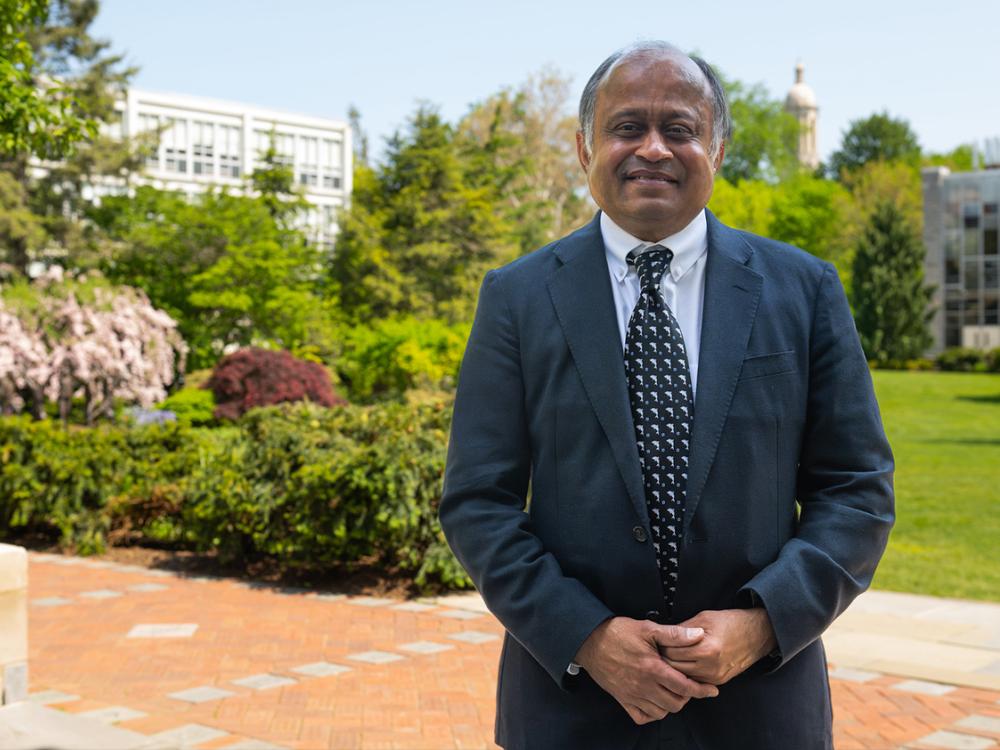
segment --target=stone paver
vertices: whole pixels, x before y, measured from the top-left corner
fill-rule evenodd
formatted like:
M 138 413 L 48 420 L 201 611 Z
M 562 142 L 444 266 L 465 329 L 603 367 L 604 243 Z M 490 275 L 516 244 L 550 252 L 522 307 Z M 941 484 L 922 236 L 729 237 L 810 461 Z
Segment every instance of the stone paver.
M 132 627 L 128 633 L 127 637 L 139 639 L 144 638 L 188 638 L 194 635 L 198 627 L 197 623 L 170 623 L 168 624 L 138 624 Z
M 353 654 L 348 654 L 347 658 L 355 661 L 373 664 L 386 664 L 402 660 L 406 657 L 394 653 L 374 650 Z
M 409 652 L 426 655 L 429 654 L 435 654 L 450 650 L 456 647 L 450 645 L 426 641 L 412 642 L 414 643 L 401 644 L 398 648 Z
M 351 671 L 351 667 L 325 662 L 318 662 L 290 668 L 292 672 L 315 677 L 326 677 L 340 674 Z
M 897 683 L 893 686 L 895 689 L 909 692 L 940 696 L 953 692 L 956 688 L 953 686 L 919 680 L 909 680 Z
M 68 598 L 74 606 L 31 607 L 29 656 L 34 705 L 57 693 L 80 698 L 44 708 L 84 722 L 86 714 L 126 706 L 147 715 L 119 721 L 113 726 L 148 740 L 194 724 L 219 733 L 195 746 L 200 750 L 240 747 L 293 750 L 345 750 L 466 748 L 492 750 L 496 672 L 503 629 L 474 596 L 444 597 L 431 603 L 374 597 L 286 593 L 270 585 L 245 586 L 230 580 L 171 577 L 169 595 L 142 595 L 135 588 L 166 576 L 132 566 L 88 566 L 30 555 L 32 598 Z M 845 661 L 830 659 L 835 741 L 838 750 L 893 750 L 923 747 L 942 740 L 995 746 L 994 721 L 1000 719 L 1000 691 L 944 678 L 922 654 L 893 653 L 906 672 L 875 668 L 872 654 L 850 652 L 850 638 L 893 637 L 883 618 L 892 618 L 903 641 L 961 650 L 972 670 L 997 660 L 996 650 L 989 652 L 993 609 L 940 600 L 894 595 L 863 600 L 862 616 L 833 633 Z M 128 638 L 136 625 L 196 626 L 186 637 Z M 259 690 L 233 683 L 261 674 L 290 681 L 278 690 Z M 95 604 L 77 605 L 81 593 L 104 589 L 130 593 Z M 951 689 L 913 692 L 898 687 L 911 679 Z M 437 614 L 448 611 L 470 611 L 479 617 L 473 622 Z M 388 655 L 370 660 L 348 658 L 373 653 Z M 990 653 L 980 663 L 979 651 Z
M 98 721 L 107 724 L 113 724 L 124 721 L 145 717 L 147 713 L 122 706 L 112 706 L 106 708 L 84 711 L 76 714 L 76 715 Z
M 175 692 L 168 694 L 168 698 L 184 701 L 191 703 L 201 703 L 218 700 L 229 697 L 236 694 L 234 692 L 209 686 L 203 686 Z
M 265 673 L 253 675 L 240 679 L 230 681 L 236 685 L 255 690 L 266 690 L 291 685 L 297 684 L 297 681 L 291 678 L 274 675 Z
M 99 600 L 115 598 L 123 596 L 122 592 L 108 589 L 100 589 L 98 590 L 82 592 L 78 596 L 88 599 Z
M 940 748 L 944 750 L 986 750 L 996 747 L 996 743 L 989 739 L 947 731 L 939 731 L 920 739 L 915 743 L 915 747 L 922 748 Z

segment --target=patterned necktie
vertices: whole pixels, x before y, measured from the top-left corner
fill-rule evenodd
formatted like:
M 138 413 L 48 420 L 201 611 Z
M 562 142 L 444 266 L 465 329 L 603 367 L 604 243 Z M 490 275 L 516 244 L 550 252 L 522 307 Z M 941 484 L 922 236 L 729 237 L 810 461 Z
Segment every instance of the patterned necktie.
M 655 245 L 642 252 L 631 251 L 627 262 L 635 267 L 640 283 L 640 295 L 629 321 L 625 347 L 625 367 L 654 547 L 659 567 L 667 614 L 671 611 L 676 588 L 678 561 L 688 469 L 690 430 L 694 406 L 686 351 L 681 330 L 675 317 L 663 302 L 659 289 L 662 276 L 668 271 L 673 254 L 669 249 Z

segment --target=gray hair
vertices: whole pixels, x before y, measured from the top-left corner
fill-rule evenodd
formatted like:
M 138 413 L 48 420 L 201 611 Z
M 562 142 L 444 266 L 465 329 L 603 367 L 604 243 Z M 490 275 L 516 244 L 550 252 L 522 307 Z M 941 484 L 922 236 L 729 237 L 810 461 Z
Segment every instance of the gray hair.
M 581 96 L 579 108 L 580 128 L 583 134 L 585 148 L 588 154 L 592 151 L 594 133 L 597 95 L 616 67 L 631 57 L 652 53 L 667 53 L 688 57 L 699 68 L 709 85 L 712 97 L 713 118 L 710 151 L 713 158 L 717 155 L 722 144 L 730 139 L 732 134 L 732 119 L 729 105 L 722 82 L 711 66 L 699 56 L 688 55 L 672 44 L 662 41 L 642 41 L 620 49 L 613 53 L 600 64 L 588 81 Z

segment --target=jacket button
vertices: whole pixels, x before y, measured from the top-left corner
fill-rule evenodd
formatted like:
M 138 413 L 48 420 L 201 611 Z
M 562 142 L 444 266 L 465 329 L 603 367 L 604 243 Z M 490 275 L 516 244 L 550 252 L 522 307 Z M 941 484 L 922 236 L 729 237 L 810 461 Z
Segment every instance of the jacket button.
M 651 610 L 645 613 L 645 619 L 654 621 L 658 621 L 661 613 L 657 610 Z
M 641 543 L 647 541 L 647 535 L 645 530 L 642 526 L 638 525 L 632 529 L 633 536 L 636 541 Z

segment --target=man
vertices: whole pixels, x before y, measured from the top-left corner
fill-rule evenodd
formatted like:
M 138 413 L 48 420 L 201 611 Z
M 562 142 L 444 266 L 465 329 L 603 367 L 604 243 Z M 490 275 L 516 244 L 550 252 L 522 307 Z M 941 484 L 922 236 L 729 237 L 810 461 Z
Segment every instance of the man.
M 653 748 L 783 750 L 831 748 L 831 708 L 821 633 L 869 583 L 893 522 L 892 466 L 867 368 L 842 288 L 833 267 L 795 248 L 724 227 L 705 209 L 729 134 L 729 112 L 720 83 L 708 65 L 659 42 L 640 44 L 610 56 L 596 71 L 582 94 L 578 154 L 600 213 L 587 227 L 486 276 L 460 376 L 441 510 L 442 525 L 457 555 L 506 630 L 498 684 L 497 742 L 508 750 Z

